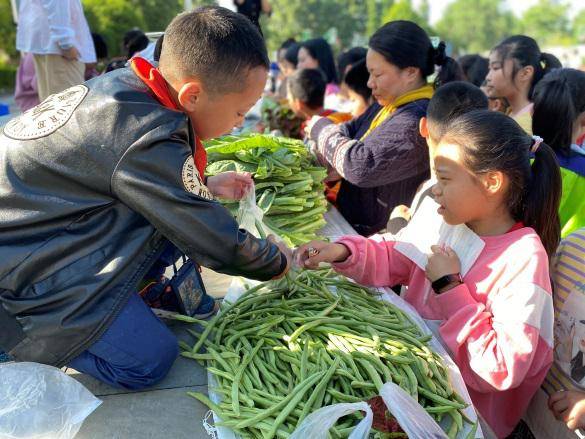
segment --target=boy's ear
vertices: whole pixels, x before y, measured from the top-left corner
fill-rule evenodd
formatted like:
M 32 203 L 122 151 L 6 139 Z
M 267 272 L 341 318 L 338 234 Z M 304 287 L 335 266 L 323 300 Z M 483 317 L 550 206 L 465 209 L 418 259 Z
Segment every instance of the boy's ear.
M 419 130 L 420 134 L 423 138 L 428 139 L 429 135 L 428 130 L 428 122 L 426 117 L 421 117 L 420 121 L 419 122 Z
M 203 90 L 201 82 L 195 81 L 191 81 L 183 84 L 180 89 L 178 93 L 178 99 L 180 104 L 186 111 L 190 112 L 194 111 Z
M 503 172 L 499 171 L 492 171 L 485 173 L 482 177 L 483 186 L 490 195 L 494 195 L 500 192 L 504 189 L 505 181 L 505 176 Z

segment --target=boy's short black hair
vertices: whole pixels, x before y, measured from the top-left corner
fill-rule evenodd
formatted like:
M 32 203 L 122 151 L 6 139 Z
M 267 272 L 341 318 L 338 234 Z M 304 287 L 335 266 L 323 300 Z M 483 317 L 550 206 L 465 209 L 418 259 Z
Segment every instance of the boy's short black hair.
M 363 97 L 363 98 L 367 103 L 371 99 L 372 91 L 367 85 L 369 78 L 369 72 L 368 72 L 365 59 L 361 60 L 352 66 L 345 76 L 344 81 L 348 88 Z
M 159 66 L 163 75 L 176 80 L 195 77 L 202 81 L 205 87 L 212 93 L 241 92 L 246 85 L 245 77 L 251 68 L 262 67 L 268 70 L 270 63 L 264 41 L 259 31 L 245 16 L 218 6 L 204 6 L 178 15 L 166 29 L 161 52 Z
M 468 82 L 462 81 L 454 81 L 441 86 L 436 90 L 427 107 L 427 116 L 429 136 L 435 141 L 439 141 L 443 136 L 450 121 L 464 114 L 474 110 L 488 110 L 488 100 L 485 94 L 476 86 Z
M 303 69 L 298 71 L 297 71 L 287 79 L 287 84 L 288 90 L 292 97 L 299 100 L 313 110 L 323 107 L 327 84 L 327 80 L 324 73 L 319 69 Z
M 353 66 L 359 62 L 365 59 L 367 54 L 367 49 L 362 47 L 354 47 L 340 54 L 337 59 L 338 71 L 338 75 L 340 82 L 344 82 L 345 80 L 346 71 L 348 66 Z

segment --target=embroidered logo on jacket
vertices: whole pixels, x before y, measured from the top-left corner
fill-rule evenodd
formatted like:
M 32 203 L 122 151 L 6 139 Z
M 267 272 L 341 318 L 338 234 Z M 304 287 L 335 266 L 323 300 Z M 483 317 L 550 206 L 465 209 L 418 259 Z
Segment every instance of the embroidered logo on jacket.
M 83 100 L 87 94 L 89 90 L 85 85 L 77 85 L 66 90 L 60 93 L 49 96 L 45 101 L 27 111 L 18 117 L 10 121 L 4 128 L 4 134 L 9 137 L 18 140 L 30 140 L 48 136 L 64 125 L 70 118 L 75 110 Z
M 186 160 L 183 166 L 182 171 L 182 179 L 184 187 L 189 192 L 206 199 L 213 200 L 214 198 L 210 191 L 205 185 L 198 171 L 195 166 L 193 157 L 189 156 Z

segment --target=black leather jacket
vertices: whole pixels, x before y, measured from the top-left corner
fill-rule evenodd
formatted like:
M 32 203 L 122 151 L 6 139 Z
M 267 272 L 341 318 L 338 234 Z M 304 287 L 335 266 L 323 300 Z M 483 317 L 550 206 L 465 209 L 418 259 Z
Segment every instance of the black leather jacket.
M 12 354 L 16 359 L 63 366 L 95 342 L 112 322 L 169 240 L 187 255 L 203 265 L 220 272 L 265 280 L 281 274 L 287 261 L 275 245 L 255 238 L 239 228 L 227 210 L 209 198 L 209 193 L 194 170 L 192 155 L 193 139 L 191 126 L 185 114 L 161 106 L 130 69 L 121 69 L 56 95 L 7 124 L 0 138 L 0 348 Z

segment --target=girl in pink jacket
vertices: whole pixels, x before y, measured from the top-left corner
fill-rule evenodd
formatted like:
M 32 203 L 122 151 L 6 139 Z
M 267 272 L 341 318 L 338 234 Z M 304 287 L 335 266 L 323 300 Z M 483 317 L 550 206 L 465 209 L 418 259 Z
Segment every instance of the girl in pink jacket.
M 439 182 L 432 188 L 439 213 L 449 225 L 465 224 L 484 241 L 485 247 L 471 269 L 462 278 L 459 258 L 452 249 L 434 246 L 425 271 L 395 249 L 396 242 L 374 240 L 361 237 L 344 237 L 335 243 L 313 242 L 302 246 L 298 253 L 301 265 L 314 269 L 320 262 L 329 262 L 339 272 L 365 285 L 378 286 L 406 285 L 409 289 L 404 297 L 426 319 L 441 320 L 439 332 L 461 371 L 475 406 L 498 438 L 504 438 L 512 432 L 547 373 L 552 361 L 553 311 L 548 256 L 552 255 L 559 242 L 560 229 L 557 211 L 561 185 L 559 166 L 550 147 L 526 134 L 515 121 L 500 113 L 478 110 L 465 114 L 451 123 L 433 154 L 434 168 Z M 531 153 L 536 159 L 530 164 Z

